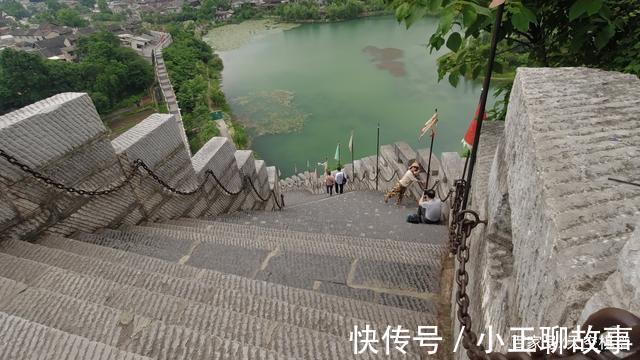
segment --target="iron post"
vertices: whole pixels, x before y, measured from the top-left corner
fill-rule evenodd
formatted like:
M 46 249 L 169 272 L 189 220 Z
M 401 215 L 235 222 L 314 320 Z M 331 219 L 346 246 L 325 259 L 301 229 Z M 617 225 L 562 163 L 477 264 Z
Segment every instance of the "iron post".
M 467 185 L 464 194 L 461 209 L 462 211 L 466 210 L 469 195 L 471 187 L 471 182 L 472 178 L 478 151 L 481 132 L 488 94 L 492 73 L 495 61 L 498 38 L 500 30 L 502 17 L 504 10 L 504 2 L 498 6 L 496 14 L 495 22 L 493 27 L 491 44 L 489 58 L 485 77 L 483 82 L 483 86 L 480 101 L 480 105 L 476 122 L 476 128 L 474 136 L 474 141 L 470 155 L 467 179 Z

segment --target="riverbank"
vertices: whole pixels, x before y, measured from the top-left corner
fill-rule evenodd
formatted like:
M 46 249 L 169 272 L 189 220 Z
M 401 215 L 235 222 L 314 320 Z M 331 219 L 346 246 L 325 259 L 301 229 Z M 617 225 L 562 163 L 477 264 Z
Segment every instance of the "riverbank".
M 280 22 L 274 19 L 263 19 L 259 20 L 248 20 L 238 24 L 231 24 L 225 25 L 211 29 L 202 39 L 217 52 L 222 52 L 240 48 L 254 39 L 259 37 L 284 31 L 300 26 L 300 24 L 292 23 Z

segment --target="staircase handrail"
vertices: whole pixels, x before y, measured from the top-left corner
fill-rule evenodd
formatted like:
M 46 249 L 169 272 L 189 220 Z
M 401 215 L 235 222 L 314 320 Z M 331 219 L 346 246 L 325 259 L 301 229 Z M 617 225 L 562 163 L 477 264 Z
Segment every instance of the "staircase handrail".
M 66 185 L 34 169 L 30 166 L 22 162 L 2 149 L 0 149 L 0 157 L 21 170 L 47 185 L 74 195 L 90 197 L 107 195 L 118 191 L 140 174 L 140 169 L 144 170 L 145 172 L 166 190 L 177 195 L 191 195 L 201 190 L 207 182 L 209 177 L 213 178 L 218 186 L 226 195 L 233 196 L 238 195 L 247 188 L 246 184 L 248 182 L 252 190 L 261 201 L 265 202 L 272 198 L 278 209 L 282 209 L 284 205 L 282 199 L 278 202 L 275 192 L 272 189 L 267 196 L 261 195 L 255 186 L 251 178 L 245 174 L 242 178 L 241 185 L 239 189 L 235 191 L 228 189 L 220 180 L 211 169 L 207 169 L 203 180 L 194 189 L 188 190 L 181 190 L 170 185 L 164 180 L 141 159 L 137 159 L 131 164 L 131 168 L 125 176 L 119 183 L 111 184 L 105 189 L 100 190 L 96 189 L 92 190 L 80 189 Z

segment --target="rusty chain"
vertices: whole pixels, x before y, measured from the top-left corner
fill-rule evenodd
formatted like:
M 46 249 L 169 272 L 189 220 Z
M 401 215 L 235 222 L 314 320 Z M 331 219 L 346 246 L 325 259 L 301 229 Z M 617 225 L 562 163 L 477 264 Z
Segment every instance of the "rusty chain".
M 466 188 L 466 181 L 463 179 L 459 179 L 454 181 L 454 188 L 453 193 L 455 194 L 452 200 L 451 209 L 451 213 L 452 221 L 450 221 L 449 228 L 450 252 L 455 255 L 457 253 L 459 245 L 461 241 L 461 233 L 457 230 L 458 226 L 458 222 L 453 220 L 458 216 L 461 209 L 463 198 L 464 192 Z
M 455 275 L 455 279 L 458 286 L 456 293 L 456 302 L 458 306 L 457 315 L 460 324 L 463 329 L 463 334 L 462 343 L 470 359 L 477 360 L 484 360 L 489 358 L 482 345 L 477 345 L 477 336 L 471 329 L 472 321 L 468 311 L 470 301 L 466 290 L 468 285 L 469 277 L 466 268 L 469 258 L 469 248 L 466 241 L 471 232 L 471 230 L 481 223 L 486 225 L 486 221 L 480 220 L 478 215 L 475 211 L 469 210 L 465 210 L 452 214 L 456 217 L 451 222 L 458 224 L 456 227 L 456 234 L 459 234 L 461 240 L 458 246 L 456 257 L 459 265 Z M 467 214 L 473 216 L 473 219 L 467 219 Z
M 454 190 L 453 189 L 449 189 L 446 196 L 443 198 L 443 197 L 438 186 L 440 184 L 440 180 L 436 180 L 430 190 L 435 190 L 437 196 L 441 202 L 446 202 L 454 192 Z
M 172 193 L 180 195 L 192 195 L 201 190 L 207 182 L 208 177 L 212 177 L 216 182 L 219 188 L 227 195 L 234 196 L 240 194 L 245 188 L 245 183 L 248 180 L 254 192 L 260 200 L 266 202 L 273 196 L 274 202 L 279 209 L 282 209 L 283 204 L 278 203 L 276 193 L 272 189 L 267 197 L 262 196 L 255 187 L 252 180 L 247 176 L 243 176 L 240 189 L 236 191 L 232 191 L 226 188 L 212 170 L 209 169 L 205 171 L 205 176 L 201 183 L 193 190 L 180 190 L 170 185 L 165 181 L 143 161 L 140 159 L 135 160 L 130 170 L 119 184 L 109 186 L 107 189 L 99 190 L 91 190 L 79 189 L 65 185 L 35 170 L 30 166 L 20 161 L 15 157 L 0 148 L 0 158 L 4 158 L 9 163 L 17 167 L 21 170 L 47 185 L 69 193 L 81 196 L 104 196 L 116 192 L 132 181 L 135 176 L 139 174 L 139 169 L 143 170 L 153 179 L 166 190 Z
M 506 354 L 495 352 L 487 353 L 483 345 L 478 342 L 478 336 L 472 329 L 472 321 L 469 311 L 470 300 L 467 290 L 469 279 L 467 268 L 470 256 L 470 250 L 468 240 L 472 230 L 480 224 L 488 225 L 486 220 L 480 220 L 478 213 L 472 210 L 461 210 L 459 206 L 461 202 L 459 195 L 466 185 L 463 180 L 457 180 L 456 185 L 456 192 L 450 230 L 453 229 L 454 233 L 452 245 L 458 264 L 458 268 L 455 273 L 455 280 L 458 286 L 455 297 L 457 306 L 456 315 L 462 331 L 462 343 L 470 360 L 524 360 L 545 359 L 600 360 L 623 359 L 630 360 L 638 358 L 638 349 L 636 345 L 636 351 L 624 358 L 614 357 L 607 351 L 597 353 L 581 354 L 569 349 L 556 350 L 556 353 L 548 354 L 540 349 L 532 353 L 510 353 Z M 606 308 L 591 315 L 584 326 L 594 325 L 597 329 L 605 326 L 622 325 L 626 327 L 640 326 L 640 318 L 622 309 Z

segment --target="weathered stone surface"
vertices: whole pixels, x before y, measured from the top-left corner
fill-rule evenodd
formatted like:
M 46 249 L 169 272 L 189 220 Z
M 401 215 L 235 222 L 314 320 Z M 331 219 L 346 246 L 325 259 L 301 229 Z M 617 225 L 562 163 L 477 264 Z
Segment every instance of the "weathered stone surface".
M 640 268 L 640 219 L 637 219 L 634 232 L 620 252 L 617 268 L 602 285 L 602 288 L 591 297 L 585 306 L 580 316 L 579 322 L 583 322 L 593 313 L 605 307 L 615 307 L 627 310 L 634 314 L 640 314 L 640 272 L 636 271 Z
M 87 359 L 102 360 L 152 360 L 149 358 L 122 351 L 99 342 L 91 341 L 84 337 L 74 335 L 14 316 L 0 312 L 0 352 L 4 359 L 21 360 L 37 359 L 42 360 L 56 360 L 60 359 L 73 360 L 83 360 Z M 24 341 L 27 339 L 37 339 L 37 341 Z
M 536 325 L 549 322 L 569 325 L 575 321 L 587 300 L 615 267 L 615 257 L 630 236 L 630 216 L 640 212 L 640 196 L 635 189 L 607 180 L 609 176 L 628 178 L 635 176 L 640 164 L 640 150 L 634 145 L 640 137 L 640 81 L 636 76 L 583 68 L 544 69 L 520 69 L 513 89 L 505 130 L 506 160 L 509 165 L 508 175 L 513 237 L 515 286 L 514 310 L 524 322 Z M 559 277 L 565 280 L 558 284 Z
M 640 165 L 640 153 L 635 145 L 640 137 L 640 80 L 635 76 L 584 68 L 521 68 L 517 72 L 502 136 L 498 125 L 485 124 L 472 187 L 471 207 L 489 221 L 487 227 L 475 228 L 469 242 L 472 255 L 468 266 L 470 277 L 469 298 L 478 300 L 469 307 L 477 331 L 489 325 L 505 334 L 507 326 L 571 326 L 605 301 L 631 308 L 630 298 L 638 295 L 623 284 L 636 283 L 637 279 L 624 279 L 617 269 L 622 261 L 627 269 L 635 264 L 634 245 L 627 245 L 640 209 L 640 196 L 635 188 L 610 181 L 609 177 L 633 179 Z
M 249 277 L 251 277 L 260 270 L 260 266 L 271 251 L 258 249 L 250 249 L 237 246 L 221 244 L 205 243 L 203 244 L 198 244 L 193 250 L 186 264 L 197 267 L 212 269 L 217 271 Z
M 453 152 L 443 152 L 440 156 L 440 172 L 439 177 L 442 183 L 445 183 L 451 186 L 455 180 L 461 177 L 464 169 L 464 165 L 465 159 L 460 157 L 459 153 Z
M 416 160 L 417 156 L 416 152 L 404 141 L 394 143 L 395 151 L 396 158 L 398 162 L 408 167 L 410 163 Z
M 268 261 L 266 267 L 257 274 L 256 279 L 306 289 L 310 289 L 314 286 L 314 281 L 324 281 L 328 282 L 346 284 L 349 271 L 352 260 L 346 257 L 326 255 L 316 255 L 300 253 L 287 252 L 281 254 L 275 253 Z
M 439 264 L 436 266 L 412 264 L 405 264 L 363 259 L 357 262 L 354 266 L 355 271 L 352 274 L 352 284 L 359 286 L 365 286 L 372 289 L 377 289 L 399 290 L 416 293 L 421 293 L 426 292 L 437 293 L 439 289 L 440 268 Z

